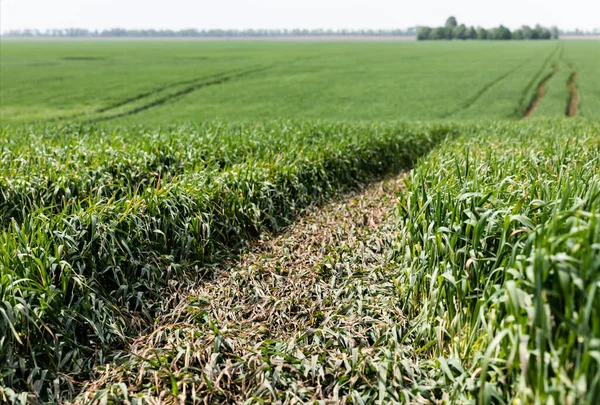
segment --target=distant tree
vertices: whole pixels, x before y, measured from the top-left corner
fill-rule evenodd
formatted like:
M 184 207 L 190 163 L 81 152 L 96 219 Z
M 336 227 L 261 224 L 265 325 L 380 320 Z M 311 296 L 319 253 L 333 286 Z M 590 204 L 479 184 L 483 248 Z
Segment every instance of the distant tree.
M 432 30 L 430 37 L 431 39 L 436 40 L 450 39 L 451 38 L 449 34 L 448 35 L 449 30 L 444 27 L 437 27 Z
M 495 39 L 500 40 L 510 40 L 512 37 L 510 30 L 502 25 L 500 25 L 497 30 L 495 34 Z
M 496 40 L 498 35 L 497 32 L 498 32 L 498 28 L 489 28 L 491 29 L 487 30 L 487 40 Z
M 467 34 L 467 39 L 477 39 L 477 33 L 474 27 L 472 26 L 471 26 L 468 31 Z
M 529 26 L 525 25 L 521 27 L 522 35 L 523 35 L 523 39 L 528 40 L 534 39 L 534 35 L 533 31 Z
M 457 26 L 452 29 L 452 37 L 455 39 L 463 40 L 467 39 L 467 27 L 463 24 L 459 25 L 461 26 Z
M 432 29 L 429 27 L 423 26 L 419 26 L 421 27 L 417 27 L 417 40 L 427 40 L 432 39 L 431 37 Z
M 516 29 L 518 30 L 513 31 L 512 35 L 512 39 L 515 40 L 523 40 L 524 38 L 523 34 L 523 30 L 521 29 Z
M 535 40 L 539 39 L 540 32 L 538 28 L 540 26 L 538 25 L 531 30 L 531 38 L 529 39 Z
M 537 26 L 536 24 L 535 30 L 537 33 L 537 39 L 544 39 L 546 40 L 551 39 L 552 36 L 550 30 L 546 29 L 548 28 L 543 27 L 538 24 Z
M 480 40 L 484 40 L 488 39 L 488 32 L 485 28 L 479 27 L 477 29 L 477 39 Z
M 552 34 L 552 39 L 558 39 L 559 37 L 559 29 L 555 26 L 554 26 L 550 28 L 551 36 Z
M 451 16 L 446 20 L 445 27 L 449 28 L 453 28 L 458 26 L 457 21 L 455 17 L 453 16 Z

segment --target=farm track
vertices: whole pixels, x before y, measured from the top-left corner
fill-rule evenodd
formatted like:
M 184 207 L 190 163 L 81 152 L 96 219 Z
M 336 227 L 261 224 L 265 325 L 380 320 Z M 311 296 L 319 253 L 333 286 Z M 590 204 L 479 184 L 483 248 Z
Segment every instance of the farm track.
M 467 109 L 473 105 L 489 90 L 494 86 L 505 79 L 513 73 L 517 71 L 521 68 L 536 58 L 532 58 L 520 64 L 506 72 L 484 86 L 461 106 L 455 110 L 441 117 L 443 118 L 447 118 Z
M 563 45 L 559 45 L 555 48 L 554 48 L 545 60 L 540 69 L 532 78 L 523 91 L 520 99 L 515 110 L 511 116 L 523 118 L 523 110 L 527 111 L 523 106 L 528 95 L 535 84 L 539 82 L 539 79 L 558 50 L 560 55 L 563 51 Z
M 100 114 L 116 109 L 163 92 L 167 90 L 176 88 L 179 86 L 209 81 L 210 80 L 217 79 L 223 76 L 240 72 L 240 69 L 227 72 L 222 72 L 208 76 L 200 77 L 193 79 L 175 82 L 155 88 L 149 91 L 144 92 L 128 97 L 117 102 L 101 108 L 99 108 L 91 112 L 84 112 L 68 116 L 58 117 L 48 121 L 53 121 L 73 119 L 82 117 L 87 115 Z
M 250 395 L 266 395 L 262 386 L 270 359 L 262 355 L 276 342 L 291 345 L 317 335 L 317 330 L 334 332 L 356 341 L 369 341 L 367 335 L 377 324 L 382 332 L 394 324 L 403 324 L 402 314 L 393 303 L 397 294 L 388 274 L 382 270 L 388 263 L 384 254 L 395 232 L 393 213 L 396 201 L 393 194 L 404 188 L 404 173 L 368 186 L 339 202 L 331 203 L 308 214 L 283 234 L 262 240 L 257 246 L 234 262 L 221 266 L 213 280 L 182 293 L 168 292 L 173 297 L 169 308 L 158 318 L 153 330 L 133 342 L 125 365 L 106 368 L 98 379 L 89 385 L 83 398 L 91 399 L 97 392 L 125 381 L 130 392 L 144 392 L 148 399 L 166 403 L 183 403 L 193 395 L 207 403 L 242 402 Z M 333 387 L 312 386 L 314 379 L 298 376 L 304 382 L 304 393 L 316 400 L 330 399 L 338 394 L 330 392 Z M 325 349 L 320 345 L 302 348 L 316 356 Z M 375 343 L 369 343 L 363 350 L 374 355 Z M 346 355 L 330 348 L 331 356 Z M 173 395 L 173 381 L 177 381 L 177 395 Z M 154 389 L 146 390 L 147 384 L 154 385 Z M 267 402 L 280 398 L 269 398 L 266 390 Z
M 183 81 L 175 82 L 170 84 L 155 88 L 151 90 L 128 97 L 122 100 L 104 107 L 99 108 L 90 112 L 83 112 L 66 116 L 61 116 L 49 119 L 48 122 L 53 122 L 58 121 L 75 119 L 96 114 L 101 114 L 149 97 L 160 93 L 166 90 L 175 88 L 182 85 L 200 82 L 220 77 L 225 73 L 220 73 L 214 75 Z M 94 121 L 91 118 L 88 122 Z M 234 73 L 235 71 L 229 72 Z
M 195 84 L 220 78 L 227 75 L 234 74 L 240 71 L 239 69 L 227 72 L 223 72 L 203 77 L 199 77 L 194 79 L 176 82 L 171 83 L 154 89 L 147 92 L 144 92 L 124 99 L 118 102 L 102 108 L 98 109 L 93 112 L 99 114 L 118 108 L 131 103 L 157 94 L 169 89 L 173 89 L 179 86 L 193 84 Z
M 183 85 L 191 84 L 191 86 L 186 87 L 174 93 L 169 94 L 158 99 L 126 111 L 88 119 L 83 122 L 89 123 L 109 120 L 132 115 L 177 99 L 185 95 L 205 87 L 222 84 L 255 73 L 268 70 L 280 65 L 273 64 L 246 70 L 242 70 L 238 69 L 227 72 L 223 72 L 208 76 L 194 79 L 176 82 L 147 91 L 124 99 L 118 102 L 102 108 L 98 109 L 91 113 L 83 113 L 68 117 L 63 117 L 58 119 L 77 118 L 87 115 L 102 114 L 133 103 L 162 93 L 176 88 Z M 314 59 L 318 56 L 313 56 L 295 59 L 283 65 L 298 63 L 298 61 Z
M 558 65 L 554 64 L 552 67 L 552 71 L 543 78 L 538 84 L 535 96 L 533 98 L 524 113 L 523 116 L 524 119 L 530 118 L 535 112 L 539 106 L 546 92 L 546 87 L 547 83 L 554 75 L 558 70 Z
M 176 92 L 162 97 L 153 101 L 127 111 L 91 119 L 84 121 L 87 123 L 103 121 L 114 119 L 135 114 L 177 99 L 202 88 L 222 84 L 255 73 L 271 69 L 274 65 L 263 67 L 242 71 L 239 73 L 219 77 L 215 79 L 201 82 L 185 88 Z M 131 102 L 141 99 L 141 98 L 135 98 Z M 149 95 L 159 94 L 160 93 L 154 92 Z
M 569 117 L 575 117 L 578 113 L 578 108 L 580 99 L 578 90 L 576 84 L 578 73 L 572 64 L 568 66 L 572 72 L 568 80 L 567 86 L 570 94 L 566 110 L 566 115 Z

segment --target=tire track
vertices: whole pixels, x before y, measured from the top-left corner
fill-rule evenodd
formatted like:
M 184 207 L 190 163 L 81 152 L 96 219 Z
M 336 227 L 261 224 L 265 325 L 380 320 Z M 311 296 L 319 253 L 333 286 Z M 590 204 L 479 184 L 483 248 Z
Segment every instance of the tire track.
M 112 395 L 111 386 L 126 381 L 129 394 L 137 395 L 151 403 L 190 403 L 195 396 L 207 403 L 243 403 L 249 399 L 264 398 L 264 403 L 273 403 L 282 397 L 261 388 L 272 370 L 271 355 L 265 355 L 277 341 L 286 346 L 305 341 L 303 350 L 317 356 L 322 354 L 323 344 L 310 338 L 336 333 L 340 342 L 364 342 L 356 355 L 366 359 L 375 358 L 368 353 L 387 350 L 387 339 L 372 339 L 373 329 L 387 333 L 389 323 L 404 325 L 405 320 L 397 297 L 397 286 L 390 282 L 390 274 L 384 270 L 389 258 L 384 252 L 394 239 L 396 195 L 404 189 L 405 173 L 400 173 L 350 194 L 345 198 L 311 211 L 283 233 L 265 238 L 238 258 L 217 268 L 213 280 L 168 293 L 171 301 L 147 333 L 135 339 L 115 363 L 99 370 L 94 379 L 88 381 L 76 404 L 86 404 L 98 399 L 117 402 L 122 398 Z M 309 397 L 321 398 L 330 404 L 352 402 L 348 396 L 336 401 L 335 384 L 318 379 L 304 378 L 296 377 Z M 341 366 L 338 375 L 357 379 L 359 384 L 376 382 L 377 375 L 368 376 L 360 371 L 350 372 Z M 336 346 L 328 348 L 330 361 L 342 358 L 345 348 Z M 278 367 L 290 359 L 277 360 Z
M 569 67 L 572 72 L 568 80 L 567 85 L 570 94 L 567 105 L 566 110 L 566 117 L 572 117 L 576 116 L 578 112 L 578 108 L 580 100 L 579 93 L 576 85 L 576 81 L 578 73 L 573 65 L 569 63 Z
M 546 75 L 538 84 L 536 93 L 529 104 L 523 115 L 523 119 L 527 119 L 533 115 L 541 102 L 545 94 L 547 82 L 551 79 L 558 70 L 558 65 L 554 63 L 552 67 L 553 71 Z
M 173 88 L 184 85 L 192 84 L 213 79 L 216 79 L 225 75 L 240 72 L 240 69 L 227 72 L 223 72 L 207 76 L 184 81 L 174 82 L 151 90 L 146 92 L 131 96 L 108 106 L 97 109 L 92 113 L 103 113 L 136 101 L 140 100 Z
M 518 117 L 523 118 L 523 106 L 527 97 L 527 96 L 535 84 L 539 82 L 540 77 L 546 69 L 552 58 L 556 53 L 558 51 L 563 49 L 563 45 L 559 45 L 555 48 L 554 48 L 545 60 L 540 69 L 533 77 L 527 85 L 522 93 L 521 97 L 512 115 L 514 117 Z
M 213 80 L 203 81 L 187 87 L 174 93 L 170 94 L 148 103 L 130 110 L 119 113 L 91 119 L 84 121 L 87 123 L 105 121 L 135 114 L 180 98 L 199 89 L 207 87 L 221 84 L 258 72 L 264 71 L 272 68 L 276 65 L 269 65 L 271 66 L 262 67 L 248 70 L 235 74 L 220 77 Z
M 317 58 L 317 56 L 310 56 L 295 59 L 287 63 L 281 64 L 274 64 L 255 68 L 247 70 L 237 70 L 238 73 L 222 74 L 215 75 L 213 80 L 200 79 L 203 81 L 195 80 L 173 84 L 169 86 L 165 86 L 162 90 L 172 88 L 183 83 L 196 83 L 187 87 L 181 90 L 127 111 L 122 112 L 100 117 L 94 118 L 84 121 L 86 123 L 105 121 L 135 114 L 177 99 L 202 88 L 221 84 L 244 77 L 251 74 L 268 70 L 278 66 L 290 65 L 302 60 L 308 60 Z M 130 101 L 126 103 L 124 102 L 118 106 L 114 106 L 110 109 L 119 107 L 144 98 L 139 95 L 130 97 Z M 162 91 L 154 90 L 156 91 L 149 92 L 148 96 L 158 94 Z M 103 111 L 109 111 L 108 107 Z
M 470 98 L 461 106 L 455 110 L 449 113 L 442 116 L 442 118 L 447 118 L 458 113 L 467 109 L 477 102 L 485 93 L 495 85 L 505 79 L 513 73 L 518 70 L 524 66 L 536 58 L 531 58 L 504 73 L 492 81 L 482 87 L 475 95 Z
M 213 79 L 217 79 L 226 75 L 233 74 L 242 70 L 237 69 L 226 72 L 222 72 L 211 75 L 200 77 L 193 79 L 175 82 L 155 88 L 151 90 L 131 96 L 104 107 L 99 108 L 90 112 L 84 112 L 71 115 L 53 118 L 48 121 L 56 121 L 73 119 L 96 114 L 101 114 L 140 100 L 158 94 L 167 90 L 175 88 L 179 86 L 201 82 Z
M 165 96 L 136 108 L 123 112 L 95 118 L 90 118 L 82 122 L 88 123 L 108 120 L 134 114 L 165 103 L 183 96 L 201 88 L 223 83 L 257 72 L 270 69 L 279 65 L 273 64 L 248 70 L 238 69 L 214 74 L 193 79 L 174 82 L 126 98 L 104 107 L 99 108 L 90 112 L 84 112 L 66 116 L 52 118 L 48 120 L 49 122 L 72 119 L 104 113 L 153 96 L 178 87 L 184 85 L 191 84 L 191 85 L 175 93 Z M 315 59 L 320 55 L 311 55 L 313 56 L 299 57 L 287 63 L 280 64 L 279 66 L 284 65 L 293 64 L 299 61 Z

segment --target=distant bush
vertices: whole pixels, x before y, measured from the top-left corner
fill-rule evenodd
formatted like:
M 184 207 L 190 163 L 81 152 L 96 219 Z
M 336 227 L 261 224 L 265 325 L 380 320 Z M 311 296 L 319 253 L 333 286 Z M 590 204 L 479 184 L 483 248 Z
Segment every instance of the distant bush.
M 472 27 L 468 27 L 463 24 L 458 25 L 457 21 L 455 17 L 449 17 L 443 27 L 432 27 L 423 26 L 417 27 L 417 40 L 449 40 L 453 39 L 462 40 L 472 39 L 483 40 L 539 40 L 558 39 L 559 35 L 559 31 L 557 27 L 548 28 L 537 25 L 533 28 L 528 26 L 524 26 L 512 32 L 508 28 L 501 25 L 496 28 L 487 29 L 480 27 L 476 28 Z

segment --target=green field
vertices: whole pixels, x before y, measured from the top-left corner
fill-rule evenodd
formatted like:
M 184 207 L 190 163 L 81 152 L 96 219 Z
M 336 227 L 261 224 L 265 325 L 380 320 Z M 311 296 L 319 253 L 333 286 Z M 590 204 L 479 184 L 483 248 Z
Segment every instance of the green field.
M 237 121 L 288 118 L 341 120 L 363 120 L 520 118 L 530 100 L 541 77 L 556 63 L 565 75 L 570 63 L 580 72 L 581 94 L 581 115 L 591 118 L 600 116 L 599 65 L 600 44 L 596 41 L 581 42 L 461 43 L 341 43 L 158 41 L 82 41 L 42 42 L 2 41 L 0 97 L 2 120 L 8 123 L 76 116 L 82 120 L 110 120 L 119 123 L 160 124 L 173 121 L 233 120 Z M 566 83 L 557 77 L 550 85 L 558 93 L 566 88 Z M 565 104 L 567 99 L 559 99 L 558 104 Z
M 155 403 L 346 403 L 500 404 L 511 403 L 596 404 L 600 387 L 600 223 L 600 41 L 479 42 L 87 41 L 3 41 L 0 57 L 0 402 Z

